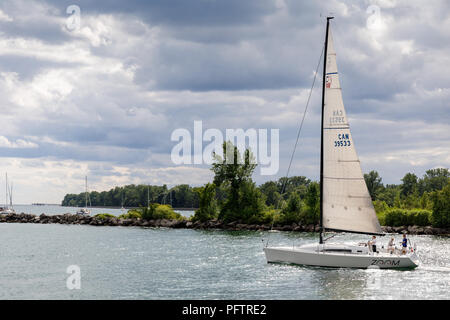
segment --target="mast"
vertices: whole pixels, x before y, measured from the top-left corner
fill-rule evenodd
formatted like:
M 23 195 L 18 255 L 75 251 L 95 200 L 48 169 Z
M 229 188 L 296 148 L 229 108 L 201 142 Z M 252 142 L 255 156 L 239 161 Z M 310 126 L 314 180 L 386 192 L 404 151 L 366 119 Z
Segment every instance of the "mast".
M 326 33 L 325 40 L 324 54 L 323 71 L 322 94 L 322 104 L 321 127 L 321 136 L 320 169 L 320 226 L 319 224 L 320 230 L 320 238 L 319 243 L 323 245 L 323 169 L 324 171 L 323 165 L 324 143 L 324 137 L 323 133 L 324 129 L 324 118 L 325 96 L 326 69 L 327 59 L 328 36 L 330 20 L 335 17 L 327 17 Z
M 5 174 L 6 177 L 5 182 L 5 208 L 8 208 L 8 184 L 7 171 Z
M 87 201 L 88 197 L 87 184 L 87 176 L 85 176 L 85 207 L 87 210 Z

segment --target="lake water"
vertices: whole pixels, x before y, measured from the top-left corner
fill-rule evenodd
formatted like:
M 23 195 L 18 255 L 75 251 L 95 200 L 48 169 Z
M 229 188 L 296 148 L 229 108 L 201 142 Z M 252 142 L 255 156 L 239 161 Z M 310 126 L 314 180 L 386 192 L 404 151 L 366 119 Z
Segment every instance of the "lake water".
M 0 240 L 2 244 L 0 251 L 0 299 L 449 299 L 450 277 L 450 238 L 430 236 L 411 236 L 411 241 L 417 243 L 422 264 L 416 269 L 408 271 L 335 269 L 317 268 L 272 264 L 267 264 L 264 256 L 262 240 L 269 236 L 269 232 L 205 231 L 186 229 L 161 229 L 130 227 L 99 227 L 80 225 L 2 224 L 0 226 Z M 317 241 L 317 235 L 291 232 L 270 233 L 271 244 L 298 245 Z M 67 268 L 71 265 L 78 265 L 81 271 L 81 290 L 70 290 L 66 288 Z M 360 235 L 339 235 L 332 241 L 364 241 L 368 238 Z M 388 238 L 381 238 L 380 244 Z

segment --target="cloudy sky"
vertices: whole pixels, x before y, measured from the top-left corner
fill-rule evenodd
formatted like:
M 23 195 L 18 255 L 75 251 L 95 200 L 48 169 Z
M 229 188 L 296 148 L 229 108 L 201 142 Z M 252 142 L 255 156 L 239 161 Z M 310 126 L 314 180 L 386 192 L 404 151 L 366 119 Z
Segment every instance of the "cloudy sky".
M 84 176 L 88 174 L 90 189 L 107 190 L 113 186 L 133 183 L 201 185 L 212 178 L 206 165 L 174 165 L 169 154 L 176 143 L 169 139 L 176 128 L 186 128 L 193 133 L 194 120 L 202 120 L 204 129 L 216 128 L 224 132 L 228 128 L 280 129 L 280 170 L 276 176 L 260 176 L 258 170 L 254 177 L 258 183 L 284 176 L 323 44 L 326 14 L 335 15 L 332 25 L 344 99 L 355 143 L 364 172 L 377 169 L 385 183 L 398 183 L 405 173 L 413 172 L 421 177 L 428 168 L 450 166 L 450 4 L 445 0 L 418 1 L 414 0 L 343 1 L 245 0 L 56 1 L 0 0 L 0 194 L 4 193 L 4 171 L 13 180 L 15 203 L 47 202 L 59 203 L 65 194 L 83 192 Z M 320 76 L 311 102 L 291 173 L 317 179 L 319 167 L 320 117 Z M 70 4 L 80 7 L 80 24 L 67 12 Z

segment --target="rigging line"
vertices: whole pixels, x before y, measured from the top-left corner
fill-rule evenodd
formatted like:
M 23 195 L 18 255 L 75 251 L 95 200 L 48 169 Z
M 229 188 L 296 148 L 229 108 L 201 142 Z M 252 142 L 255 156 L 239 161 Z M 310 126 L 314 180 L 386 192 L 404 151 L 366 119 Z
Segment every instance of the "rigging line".
M 306 103 L 305 108 L 299 129 L 297 135 L 296 140 L 293 151 L 291 155 L 290 161 L 288 167 L 282 187 L 281 191 L 281 195 L 283 195 L 287 183 L 287 179 L 289 175 L 290 170 L 295 153 L 304 122 L 308 108 L 312 93 L 316 80 L 318 72 L 321 62 L 325 47 L 325 44 L 322 48 L 322 49 L 316 69 L 314 75 L 313 81 L 310 90 L 308 98 Z M 272 222 L 270 230 L 272 230 L 273 229 L 274 219 L 272 219 Z M 266 244 L 266 248 L 268 245 L 270 236 L 270 232 Z M 277 210 L 278 208 L 278 202 L 277 204 Z

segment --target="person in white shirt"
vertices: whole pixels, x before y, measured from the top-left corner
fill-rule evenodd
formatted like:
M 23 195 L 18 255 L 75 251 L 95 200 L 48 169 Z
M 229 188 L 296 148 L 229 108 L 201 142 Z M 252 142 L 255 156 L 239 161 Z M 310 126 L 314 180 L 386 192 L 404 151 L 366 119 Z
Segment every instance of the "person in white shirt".
M 395 250 L 395 242 L 394 237 L 391 237 L 391 238 L 388 244 L 388 251 L 391 253 L 389 254 L 393 254 Z

